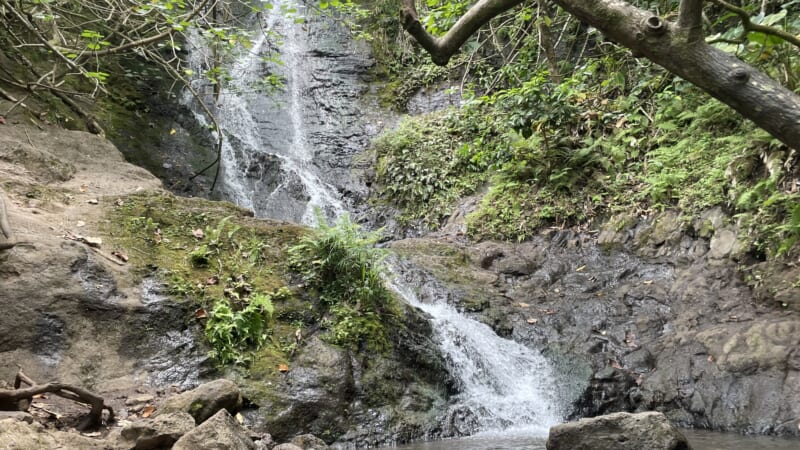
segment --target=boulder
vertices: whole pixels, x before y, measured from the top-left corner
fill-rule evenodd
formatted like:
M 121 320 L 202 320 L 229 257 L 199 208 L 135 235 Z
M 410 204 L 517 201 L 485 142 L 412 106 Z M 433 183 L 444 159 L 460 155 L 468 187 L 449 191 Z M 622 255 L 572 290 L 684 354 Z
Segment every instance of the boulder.
M 692 450 L 687 440 L 677 428 L 673 426 L 661 412 L 647 412 L 634 414 L 622 412 L 557 425 L 551 428 L 546 445 L 546 450 Z
M 317 437 L 312 434 L 306 434 L 294 437 L 291 441 L 291 443 L 305 450 L 328 450 L 329 446 L 321 439 Z
M 47 430 L 39 423 L 30 424 L 13 418 L 0 420 L 0 449 L 9 450 L 54 449 L 107 450 L 123 450 L 115 443 L 104 440 L 90 438 L 77 433 Z
M 285 443 L 277 446 L 272 449 L 273 450 L 305 450 L 303 448 L 291 443 Z
M 236 384 L 229 380 L 219 379 L 201 385 L 194 389 L 169 398 L 162 404 L 157 413 L 159 415 L 181 411 L 189 413 L 195 420 L 196 424 L 200 424 L 224 408 L 233 415 L 241 408 L 242 400 L 239 389 Z
M 182 436 L 196 427 L 194 418 L 186 412 L 180 411 L 173 413 L 163 414 L 151 420 L 147 420 L 136 422 L 124 428 L 121 432 L 122 441 L 129 448 L 137 450 L 147 450 L 168 447 L 172 445 Z
M 31 424 L 33 421 L 33 416 L 28 413 L 24 411 L 0 411 L 0 420 L 9 419 L 13 419 Z
M 246 430 L 240 426 L 228 412 L 223 409 L 207 420 L 180 438 L 171 449 L 174 450 L 256 450 L 256 446 Z

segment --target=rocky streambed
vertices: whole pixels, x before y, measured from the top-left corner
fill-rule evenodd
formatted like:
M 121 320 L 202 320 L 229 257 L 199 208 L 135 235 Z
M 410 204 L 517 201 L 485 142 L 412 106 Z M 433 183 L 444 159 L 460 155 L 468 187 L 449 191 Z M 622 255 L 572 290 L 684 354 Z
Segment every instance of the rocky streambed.
M 615 411 L 662 411 L 674 422 L 683 426 L 751 433 L 800 435 L 800 411 L 795 401 L 800 393 L 798 290 L 796 283 L 798 269 L 794 265 L 746 263 L 746 256 L 737 253 L 737 235 L 742 232 L 718 210 L 711 210 L 688 225 L 671 212 L 640 218 L 618 217 L 593 230 L 547 230 L 531 241 L 518 244 L 495 242 L 470 243 L 449 235 L 396 241 L 390 245 L 421 269 L 407 268 L 406 276 L 422 296 L 448 295 L 448 301 L 467 314 L 491 326 L 501 335 L 541 350 L 557 369 L 562 401 L 572 405 L 570 417 L 592 416 Z

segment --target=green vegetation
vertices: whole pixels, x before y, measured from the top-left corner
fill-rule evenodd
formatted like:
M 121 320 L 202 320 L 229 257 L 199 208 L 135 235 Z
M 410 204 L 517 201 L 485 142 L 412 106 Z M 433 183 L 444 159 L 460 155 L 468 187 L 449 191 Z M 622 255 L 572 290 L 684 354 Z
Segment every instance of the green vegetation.
M 800 237 L 800 198 L 796 186 L 800 178 L 799 155 L 692 85 L 605 42 L 596 30 L 583 30 L 561 11 L 524 7 L 494 19 L 491 26 L 478 32 L 448 68 L 460 78 L 466 105 L 404 120 L 400 126 L 382 136 L 374 146 L 378 156 L 378 188 L 375 200 L 401 207 L 404 224 L 416 221 L 435 229 L 451 212 L 457 199 L 489 186 L 476 211 L 467 218 L 468 234 L 477 239 L 526 240 L 545 226 L 581 225 L 620 212 L 649 213 L 675 207 L 688 217 L 712 206 L 721 206 L 746 229 L 751 252 L 762 255 L 781 255 L 791 250 Z M 776 37 L 745 31 L 736 17 L 723 15 L 710 28 L 719 32 L 710 39 L 784 82 L 791 90 L 800 87 L 796 78 L 800 55 L 792 45 Z M 460 2 L 428 2 L 421 19 L 431 33 L 440 34 L 459 13 L 446 8 Z M 786 19 L 788 6 L 771 8 L 767 13 L 752 20 L 790 31 L 800 30 L 800 22 Z M 408 78 L 409 71 L 428 72 L 428 65 L 411 58 L 403 70 L 387 71 L 390 77 Z M 558 60 L 550 57 L 544 35 L 560 29 L 562 34 L 548 36 L 563 43 Z M 665 11 L 678 5 L 670 1 Z
M 381 275 L 380 263 L 384 252 L 374 247 L 380 236 L 379 232 L 365 233 L 345 215 L 333 226 L 327 225 L 323 217 L 318 216 L 319 228 L 311 235 L 303 237 L 297 245 L 289 249 L 289 265 L 301 275 L 305 286 L 319 296 L 323 317 L 323 325 L 329 329 L 328 340 L 335 344 L 354 349 L 364 348 L 374 351 L 385 351 L 390 347 L 384 324 L 393 320 L 398 313 L 398 307 L 394 298 L 384 285 Z
M 404 212 L 397 218 L 402 224 L 420 218 L 427 226 L 434 226 L 447 216 L 450 205 L 463 196 L 471 194 L 479 187 L 484 178 L 481 161 L 470 157 L 470 147 L 463 142 L 468 138 L 477 139 L 482 132 L 491 131 L 489 127 L 484 128 L 477 114 L 467 115 L 474 111 L 452 109 L 443 114 L 434 114 L 402 121 L 395 132 L 383 136 L 374 143 L 376 150 L 381 157 L 377 169 L 380 193 L 382 198 L 402 208 Z M 466 130 L 468 124 L 475 126 Z
M 109 228 L 117 251 L 127 255 L 137 277 L 155 275 L 167 285 L 168 293 L 176 298 L 195 303 L 195 317 L 201 321 L 205 320 L 205 333 L 215 360 L 222 365 L 232 364 L 247 365 L 252 359 L 254 351 L 272 349 L 274 366 L 288 358 L 281 350 L 293 335 L 296 324 L 291 320 L 282 320 L 287 310 L 296 309 L 299 301 L 285 285 L 289 275 L 284 263 L 287 249 L 303 235 L 302 227 L 260 221 L 245 217 L 244 211 L 232 205 L 196 199 L 185 199 L 166 194 L 146 194 L 125 197 L 110 215 Z
M 320 227 L 310 233 L 303 227 L 248 218 L 241 209 L 226 203 L 181 198 L 166 194 L 145 194 L 123 197 L 111 213 L 108 230 L 113 237 L 111 245 L 128 257 L 136 277 L 155 276 L 166 284 L 169 295 L 192 304 L 195 318 L 203 324 L 212 355 L 217 364 L 248 366 L 257 360 L 260 374 L 276 374 L 278 365 L 287 363 L 297 346 L 296 331 L 311 328 L 321 328 L 328 342 L 355 350 L 382 351 L 390 349 L 386 328 L 399 313 L 397 302 L 383 284 L 379 265 L 384 252 L 374 247 L 379 233 L 364 233 L 345 216 L 333 227 L 320 218 Z M 287 287 L 291 278 L 302 278 L 303 295 Z

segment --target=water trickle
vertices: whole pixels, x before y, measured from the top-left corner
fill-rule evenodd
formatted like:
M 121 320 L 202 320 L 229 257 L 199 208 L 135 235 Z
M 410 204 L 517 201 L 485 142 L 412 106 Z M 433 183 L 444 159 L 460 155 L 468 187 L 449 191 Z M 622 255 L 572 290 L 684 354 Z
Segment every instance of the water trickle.
M 403 269 L 395 265 L 391 270 L 393 276 L 389 284 L 405 301 L 431 315 L 438 338 L 437 342 L 448 363 L 451 373 L 458 382 L 458 395 L 450 412 L 460 415 L 463 423 L 458 431 L 463 434 L 502 430 L 518 432 L 527 435 L 546 435 L 550 427 L 564 420 L 558 405 L 556 382 L 548 363 L 540 353 L 514 341 L 500 337 L 488 326 L 467 317 L 447 303 L 445 296 L 433 295 L 433 302 L 422 302 L 412 287 L 412 281 L 404 279 Z
M 302 28 L 285 14 L 275 13 L 269 15 L 261 30 L 257 31 L 252 47 L 241 51 L 229 69 L 233 79 L 226 84 L 216 100 L 208 83 L 199 80 L 196 89 L 204 93 L 204 100 L 211 106 L 224 133 L 221 163 L 219 192 L 228 200 L 253 210 L 256 216 L 313 224 L 316 220 L 315 209 L 319 207 L 328 218 L 339 216 L 345 209 L 338 191 L 320 178 L 308 146 L 303 98 L 305 94 L 304 69 L 307 52 Z M 203 49 L 206 45 L 199 35 L 193 35 L 189 61 L 191 68 L 198 73 L 204 69 Z M 267 72 L 282 78 L 285 84 L 279 91 L 268 95 L 253 89 Z M 270 46 L 270 39 L 280 39 L 280 64 L 266 63 L 265 58 L 272 50 Z M 203 125 L 208 125 L 209 121 L 188 93 L 184 101 L 191 106 L 197 120 Z M 274 2 L 276 11 L 291 1 L 284 0 Z

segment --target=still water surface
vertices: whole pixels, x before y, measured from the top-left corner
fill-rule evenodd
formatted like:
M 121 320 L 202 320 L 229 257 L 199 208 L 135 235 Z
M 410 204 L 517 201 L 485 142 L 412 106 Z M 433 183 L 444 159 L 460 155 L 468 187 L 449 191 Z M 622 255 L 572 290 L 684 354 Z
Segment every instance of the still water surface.
M 545 439 L 541 437 L 535 437 L 520 435 L 509 435 L 501 433 L 488 433 L 468 438 L 425 442 L 395 447 L 392 450 L 545 450 Z M 694 450 L 800 450 L 800 439 L 796 439 L 772 437 L 752 437 L 729 433 L 721 433 L 691 430 L 682 430 L 689 440 Z

